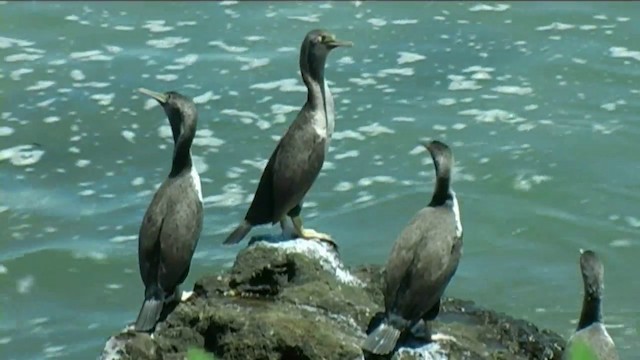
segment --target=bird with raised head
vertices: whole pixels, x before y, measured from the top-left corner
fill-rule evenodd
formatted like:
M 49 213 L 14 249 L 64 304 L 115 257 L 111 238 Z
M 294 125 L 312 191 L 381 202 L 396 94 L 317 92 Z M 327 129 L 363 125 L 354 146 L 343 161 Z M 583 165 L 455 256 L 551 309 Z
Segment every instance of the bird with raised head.
M 293 224 L 294 236 L 305 239 L 315 239 L 327 242 L 336 247 L 335 243 L 330 235 L 303 227 L 301 214 L 304 197 L 310 189 L 321 171 L 335 125 L 335 113 L 333 99 L 324 75 L 327 57 L 332 50 L 338 47 L 351 46 L 352 43 L 339 40 L 332 34 L 324 30 L 311 30 L 305 37 L 301 46 L 299 62 L 301 75 L 307 89 L 307 100 L 295 119 L 273 151 L 263 172 L 251 204 L 243 220 L 225 240 L 223 244 L 232 244 L 240 242 L 255 225 L 274 224 L 279 222 L 284 232 L 287 217 L 291 218 Z
M 181 300 L 182 294 L 179 288 L 188 275 L 192 258 L 202 230 L 203 218 L 203 204 L 200 178 L 193 164 L 191 153 L 191 146 L 196 133 L 197 121 L 197 110 L 192 100 L 176 92 L 160 93 L 140 88 L 140 92 L 153 98 L 162 106 L 171 126 L 174 144 L 171 168 L 168 176 L 157 190 L 144 215 L 139 231 L 138 253 L 140 274 L 145 287 L 144 301 L 134 327 L 136 331 L 149 332 L 155 328 L 167 303 Z

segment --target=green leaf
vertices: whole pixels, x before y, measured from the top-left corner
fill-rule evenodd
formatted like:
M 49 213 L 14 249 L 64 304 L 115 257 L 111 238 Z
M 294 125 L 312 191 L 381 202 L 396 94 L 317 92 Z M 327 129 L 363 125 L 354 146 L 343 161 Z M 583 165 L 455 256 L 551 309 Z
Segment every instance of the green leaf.
M 205 351 L 198 348 L 189 348 L 187 352 L 187 360 L 215 360 L 215 358 L 210 354 Z

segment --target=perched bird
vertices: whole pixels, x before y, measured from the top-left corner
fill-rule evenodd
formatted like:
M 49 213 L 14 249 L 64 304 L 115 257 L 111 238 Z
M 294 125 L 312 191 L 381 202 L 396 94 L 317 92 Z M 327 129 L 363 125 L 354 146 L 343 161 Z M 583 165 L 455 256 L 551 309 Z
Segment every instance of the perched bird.
M 322 240 L 336 246 L 330 235 L 303 228 L 301 215 L 303 199 L 319 174 L 324 162 L 329 143 L 335 124 L 335 114 L 333 98 L 324 77 L 326 59 L 332 49 L 343 46 L 351 46 L 353 43 L 337 40 L 333 34 L 323 30 L 311 30 L 302 43 L 299 62 L 302 78 L 308 90 L 307 101 L 274 150 L 263 172 L 252 202 L 243 220 L 225 240 L 223 244 L 232 244 L 240 242 L 249 232 L 253 226 L 279 223 L 285 229 L 286 215 L 292 219 L 295 235 L 301 238 Z
M 139 232 L 139 243 L 138 250 L 140 274 L 145 287 L 144 301 L 135 324 L 135 330 L 142 332 L 152 331 L 159 320 L 165 304 L 175 301 L 180 301 L 181 293 L 179 286 L 187 277 L 193 255 L 201 233 L 203 221 L 203 208 L 200 178 L 192 162 L 191 147 L 196 132 L 197 122 L 197 110 L 192 100 L 176 92 L 159 93 L 141 88 L 140 92 L 157 100 L 163 108 L 170 122 L 174 143 L 174 148 L 170 173 L 156 192 L 144 216 Z
M 385 355 L 393 352 L 401 335 L 411 333 L 416 334 L 421 319 L 424 324 L 422 331 L 427 329 L 426 322 L 435 319 L 440 309 L 440 300 L 447 286 L 457 269 L 462 254 L 463 232 L 457 198 L 450 185 L 454 159 L 450 148 L 442 142 L 432 141 L 424 145 L 432 157 L 436 173 L 435 189 L 429 204 L 418 212 L 400 234 L 396 240 L 386 265 L 385 285 L 384 289 L 385 309 L 383 319 L 362 344 L 362 349 L 374 354 Z M 425 336 L 431 340 L 427 330 Z
M 563 356 L 564 360 L 584 359 L 603 360 L 617 360 L 618 356 L 614 343 L 604 326 L 602 319 L 602 301 L 604 289 L 604 266 L 592 250 L 581 251 L 580 262 L 580 266 L 583 280 L 584 290 L 582 309 L 581 314 L 576 331 L 571 337 L 567 343 Z

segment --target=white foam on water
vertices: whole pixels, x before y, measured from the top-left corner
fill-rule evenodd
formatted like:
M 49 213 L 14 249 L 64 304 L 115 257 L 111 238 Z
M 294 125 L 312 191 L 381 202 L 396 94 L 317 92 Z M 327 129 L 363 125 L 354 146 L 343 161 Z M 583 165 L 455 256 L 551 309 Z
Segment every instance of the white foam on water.
M 43 119 L 44 124 L 45 123 L 53 123 L 57 122 L 61 120 L 60 117 L 56 116 L 49 116 Z
M 632 50 L 630 50 L 625 47 L 610 47 L 609 50 L 609 55 L 614 58 L 629 58 L 634 59 L 640 61 L 640 51 Z
M 106 55 L 100 50 L 90 50 L 88 51 L 78 52 L 74 52 L 69 55 L 70 59 L 81 61 L 111 61 L 113 58 L 113 56 Z
M 80 168 L 83 168 L 91 164 L 91 161 L 86 159 L 81 159 L 76 162 L 76 166 Z
M 19 53 L 17 54 L 9 55 L 5 57 L 5 62 L 17 62 L 30 61 L 34 61 L 43 57 L 43 55 L 37 54 Z
M 379 18 L 371 18 L 366 21 L 375 27 L 379 27 L 384 26 L 387 24 L 387 21 L 383 19 Z
M 0 338 L 0 345 L 4 345 L 9 344 L 12 340 L 12 338 L 10 337 L 2 337 L 4 338 Z
M 128 141 L 132 143 L 135 143 L 135 136 L 136 136 L 134 132 L 130 130 L 122 130 L 121 133 L 122 136 Z
M 19 145 L 13 147 L 2 150 L 0 150 L 0 161 L 9 159 L 11 163 L 16 166 L 27 166 L 32 165 L 36 163 L 41 159 L 44 154 L 44 150 L 37 149 L 32 145 Z
M 244 64 L 240 69 L 241 71 L 245 71 L 250 70 L 255 68 L 259 68 L 268 65 L 271 61 L 267 58 L 250 58 L 237 56 L 235 59 L 239 61 L 244 63 Z
M 319 16 L 321 15 L 317 14 L 311 14 L 307 16 L 288 16 L 287 18 L 289 19 L 296 20 L 304 22 L 315 23 L 320 21 Z
M 34 91 L 43 90 L 48 88 L 54 85 L 56 83 L 53 81 L 44 81 L 40 80 L 34 85 L 30 86 L 25 89 L 28 91 Z
M 385 69 L 378 71 L 377 76 L 383 78 L 389 76 L 399 75 L 402 76 L 413 76 L 415 72 L 413 68 L 410 68 L 406 67 L 404 68 L 391 68 Z
M 61 346 L 49 346 L 45 347 L 43 351 L 45 355 L 46 358 L 51 358 L 60 357 L 64 355 L 63 350 L 67 347 L 63 345 L 59 345 Z
M 184 65 L 189 66 L 194 64 L 198 59 L 198 54 L 188 54 L 183 57 L 175 59 L 174 62 Z
M 626 216 L 624 219 L 627 224 L 631 227 L 636 228 L 640 228 L 640 219 L 636 218 L 632 216 Z
M 332 139 L 337 140 L 347 139 L 351 139 L 360 140 L 361 141 L 366 139 L 366 137 L 360 133 L 356 131 L 352 130 L 346 130 L 342 131 L 334 132 L 332 136 Z
M 369 136 L 374 137 L 383 134 L 393 134 L 396 132 L 395 131 L 376 122 L 373 123 L 369 125 L 359 127 L 358 130 L 364 133 Z
M 218 95 L 214 95 L 213 91 L 208 91 L 203 94 L 196 96 L 193 98 L 193 102 L 197 104 L 203 104 L 213 100 L 217 100 L 221 98 L 222 97 Z
M 246 192 L 240 185 L 236 184 L 226 184 L 222 189 L 223 193 L 215 195 L 208 196 L 203 199 L 203 203 L 209 206 L 216 207 L 234 207 L 243 204 L 246 196 Z
M 359 156 L 359 151 L 357 150 L 350 150 L 343 153 L 337 154 L 333 157 L 337 160 L 340 160 L 346 158 L 350 158 Z
M 542 31 L 557 30 L 561 31 L 575 28 L 577 26 L 570 24 L 566 24 L 558 22 L 554 22 L 549 25 L 544 26 L 540 26 L 535 29 L 538 31 Z
M 377 176 L 367 177 L 361 178 L 358 182 L 358 186 L 360 186 L 364 187 L 369 186 L 375 183 L 394 183 L 398 181 L 394 178 L 390 176 L 385 176 L 379 175 Z
M 170 31 L 174 29 L 174 27 L 165 25 L 166 21 L 164 20 L 149 20 L 141 27 L 147 29 L 151 32 L 158 33 Z
M 302 86 L 298 79 L 285 79 L 279 80 L 263 83 L 259 83 L 251 85 L 249 89 L 272 90 L 276 89 L 283 92 L 307 92 L 307 88 L 303 85 Z
M 393 19 L 392 24 L 397 25 L 406 25 L 417 24 L 418 22 L 418 20 L 414 19 L 397 19 L 399 20 L 394 20 Z
M 174 74 L 161 74 L 154 76 L 159 80 L 166 81 L 168 82 L 177 80 L 179 77 L 178 75 Z
M 193 141 L 193 145 L 198 146 L 203 146 L 208 147 L 215 151 L 217 151 L 216 147 L 217 148 L 224 144 L 225 142 L 224 140 L 211 136 L 196 136 L 196 137 Z
M 15 131 L 13 128 L 5 126 L 0 126 L 0 136 L 8 136 L 12 135 Z
M 397 60 L 397 64 L 402 65 L 400 64 L 411 63 L 419 61 L 426 59 L 426 56 L 415 53 L 407 52 L 401 52 L 403 51 L 399 52 L 399 56 Z
M 107 51 L 107 52 L 116 54 L 122 52 L 123 50 L 124 49 L 118 46 L 112 45 L 104 45 L 104 47 Z
M 448 77 L 451 82 L 448 87 L 448 90 L 452 91 L 469 90 L 476 90 L 482 88 L 482 86 L 478 85 L 476 80 L 468 80 L 465 76 L 457 75 L 449 75 Z
M 131 31 L 135 30 L 135 27 L 131 26 L 118 25 L 113 27 L 114 30 L 123 31 Z
M 612 247 L 618 247 L 616 248 L 625 247 L 631 247 L 634 241 L 635 240 L 627 239 L 617 239 L 612 241 L 611 241 L 609 245 Z
M 245 52 L 249 49 L 247 47 L 235 46 L 229 45 L 222 41 L 218 40 L 214 41 L 212 41 L 208 43 L 208 45 L 213 46 L 215 46 L 227 52 L 232 53 L 240 53 Z
M 509 86 L 498 86 L 491 89 L 492 91 L 505 94 L 526 95 L 533 93 L 533 89 L 529 87 Z
M 377 81 L 375 79 L 371 78 L 349 78 L 348 81 L 355 84 L 359 86 L 376 85 L 377 83 Z
M 175 47 L 182 44 L 189 43 L 190 39 L 183 37 L 171 36 L 173 37 L 167 37 L 160 39 L 153 39 L 146 42 L 147 45 L 160 49 L 166 49 Z
M 443 98 L 443 99 L 436 100 L 438 104 L 444 106 L 449 106 L 453 105 L 457 103 L 457 100 L 453 98 Z
M 364 283 L 347 270 L 330 245 L 315 240 L 293 239 L 295 240 L 274 243 L 261 241 L 256 243 L 252 246 L 275 247 L 281 249 L 288 253 L 294 252 L 303 254 L 319 260 L 323 268 L 334 273 L 337 279 L 343 283 L 355 286 L 363 287 Z
M 110 105 L 115 97 L 115 93 L 110 93 L 106 94 L 94 94 L 90 96 L 91 99 L 97 101 L 99 105 L 106 106 Z
M 80 191 L 78 194 L 81 196 L 90 196 L 95 194 L 96 193 L 95 191 L 90 189 L 85 189 L 87 190 Z
M 10 78 L 13 80 L 17 81 L 21 80 L 22 75 L 25 75 L 33 72 L 34 70 L 31 68 L 22 68 L 12 71 L 10 74 Z
M 14 46 L 25 47 L 31 46 L 35 44 L 34 42 L 18 39 L 0 36 L 0 49 L 2 49 L 9 48 Z
M 345 192 L 350 190 L 354 188 L 354 185 L 351 183 L 347 181 L 342 181 L 334 186 L 333 190 L 336 191 L 341 192 Z
M 479 4 L 472 6 L 474 7 L 469 8 L 469 11 L 473 12 L 488 11 L 492 11 L 501 12 L 506 10 L 510 8 L 511 6 L 512 5 L 501 3 L 497 4 L 493 5 L 495 6 L 484 4 Z
M 531 190 L 532 186 L 535 185 L 541 184 L 541 183 L 550 181 L 552 178 L 546 175 L 538 175 L 536 174 L 528 176 L 524 174 L 518 174 L 514 182 L 513 186 L 515 190 L 523 191 L 527 191 Z
M 30 292 L 33 287 L 35 280 L 34 276 L 30 275 L 20 278 L 16 283 L 16 288 L 18 293 L 22 294 L 26 294 Z
M 1 264 L 0 265 L 0 275 L 7 274 L 8 272 L 8 271 L 7 267 Z

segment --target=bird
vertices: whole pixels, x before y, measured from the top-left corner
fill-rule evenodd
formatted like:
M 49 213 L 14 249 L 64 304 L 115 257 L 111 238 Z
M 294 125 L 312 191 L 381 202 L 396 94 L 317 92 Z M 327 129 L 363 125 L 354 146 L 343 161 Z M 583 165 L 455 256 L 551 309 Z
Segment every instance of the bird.
M 614 343 L 604 326 L 602 312 L 602 301 L 604 293 L 604 267 L 602 263 L 595 252 L 591 250 L 581 250 L 580 261 L 580 267 L 582 275 L 584 289 L 582 309 L 579 321 L 575 332 L 568 341 L 563 354 L 563 360 L 581 359 L 606 360 L 618 360 L 618 355 Z M 577 354 L 584 355 L 581 357 Z
M 174 144 L 171 169 L 167 177 L 159 187 L 145 213 L 139 230 L 138 253 L 140 275 L 145 287 L 144 301 L 134 326 L 136 332 L 150 332 L 155 328 L 166 304 L 181 300 L 182 293 L 179 288 L 189 273 L 192 258 L 202 230 L 203 220 L 203 201 L 200 178 L 192 160 L 191 148 L 196 132 L 198 115 L 196 107 L 191 99 L 175 91 L 161 93 L 142 88 L 137 91 L 153 98 L 162 106 L 171 126 Z
M 385 278 L 383 290 L 385 310 L 378 323 L 362 344 L 362 349 L 376 355 L 386 355 L 394 351 L 401 335 L 420 334 L 427 341 L 431 341 L 426 323 L 436 318 L 440 310 L 440 301 L 445 289 L 456 272 L 462 253 L 463 231 L 457 197 L 451 186 L 452 171 L 454 160 L 451 149 L 444 143 L 437 140 L 422 144 L 430 153 L 435 169 L 435 187 L 430 201 L 427 206 L 418 211 L 397 237 L 393 246 L 385 267 Z
M 335 125 L 335 112 L 333 99 L 324 75 L 326 61 L 329 54 L 335 48 L 353 46 L 351 42 L 338 40 L 336 36 L 325 30 L 315 29 L 307 33 L 302 43 L 299 61 L 301 76 L 308 91 L 307 100 L 295 119 L 274 149 L 262 174 L 251 204 L 243 220 L 222 243 L 233 244 L 241 242 L 254 226 L 268 224 L 274 225 L 279 222 L 284 234 L 287 216 L 291 218 L 295 236 L 303 239 L 324 241 L 337 248 L 331 236 L 303 226 L 301 214 L 304 198 L 321 171 Z

